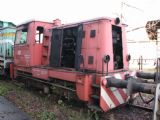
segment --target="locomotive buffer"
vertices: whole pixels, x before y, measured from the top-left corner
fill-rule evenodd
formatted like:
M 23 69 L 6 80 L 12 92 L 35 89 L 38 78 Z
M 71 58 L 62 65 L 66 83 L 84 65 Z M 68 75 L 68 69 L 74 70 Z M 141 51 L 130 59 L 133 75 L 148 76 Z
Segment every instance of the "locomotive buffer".
M 103 80 L 103 82 L 106 87 L 111 87 L 122 88 L 127 89 L 127 94 L 130 96 L 134 95 L 135 94 L 138 92 L 146 93 L 149 94 L 153 94 L 155 95 L 154 100 L 153 116 L 153 120 L 159 120 L 160 118 L 160 83 L 156 84 L 145 83 L 137 82 L 141 80 L 136 78 L 131 77 L 125 80 L 117 79 L 113 77 L 109 76 L 106 76 L 106 78 L 107 79 Z M 146 77 L 147 75 L 150 77 L 148 78 L 153 78 L 154 75 L 153 74 L 147 74 L 143 73 L 142 72 L 141 77 Z M 132 98 L 131 96 L 130 98 L 130 99 Z

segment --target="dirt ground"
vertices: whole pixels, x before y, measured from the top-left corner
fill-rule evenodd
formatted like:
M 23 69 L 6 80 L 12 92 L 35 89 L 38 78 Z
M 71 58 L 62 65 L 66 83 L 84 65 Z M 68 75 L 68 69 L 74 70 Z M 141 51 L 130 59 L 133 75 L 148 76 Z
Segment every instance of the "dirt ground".
M 29 114 L 33 120 L 150 120 L 152 117 L 152 113 L 144 111 L 144 110 L 135 109 L 130 107 L 123 107 L 116 110 L 111 111 L 107 113 L 102 113 L 100 114 L 94 113 L 87 109 L 87 107 L 82 103 L 78 101 L 65 101 L 61 99 L 55 95 L 46 95 L 41 92 L 43 91 L 36 90 L 32 88 L 27 88 L 23 85 L 18 83 L 7 81 L 1 81 L 0 79 L 0 95 L 3 96 L 13 103 L 19 108 L 23 111 Z
M 69 102 L 65 102 L 57 97 L 58 96 L 50 95 L 46 95 L 41 92 L 41 91 L 30 89 L 32 88 L 27 88 L 22 85 L 18 84 L 13 83 L 15 82 L 0 81 L 0 95 L 3 96 L 13 103 L 19 108 L 25 112 L 26 112 L 31 116 L 33 120 L 91 120 L 93 115 L 92 114 L 91 112 L 86 109 L 82 103 L 82 106 L 79 105 L 81 104 L 77 104 L 78 106 L 74 106 L 70 103 Z M 74 102 L 76 103 L 77 102 L 73 101 Z

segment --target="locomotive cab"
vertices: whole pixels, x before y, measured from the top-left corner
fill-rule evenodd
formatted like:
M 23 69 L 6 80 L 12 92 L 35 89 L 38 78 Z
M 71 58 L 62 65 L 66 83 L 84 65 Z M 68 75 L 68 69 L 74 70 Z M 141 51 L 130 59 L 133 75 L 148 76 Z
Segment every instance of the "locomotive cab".
M 18 66 L 29 67 L 40 65 L 42 64 L 42 50 L 43 44 L 42 46 L 43 40 L 45 29 L 50 28 L 51 28 L 53 24 L 51 23 L 42 22 L 38 21 L 30 21 L 32 22 L 25 23 L 17 27 L 16 36 L 15 44 L 14 49 L 14 56 L 15 56 L 14 60 L 14 64 Z
M 126 58 L 127 56 L 126 40 L 124 32 L 125 31 L 124 29 L 125 25 L 115 23 L 115 20 L 113 20 L 105 18 L 99 18 L 101 19 L 96 19 L 89 21 L 83 21 L 79 23 L 72 24 L 55 27 L 52 30 L 51 46 L 50 51 L 50 62 L 49 62 L 51 67 L 70 68 L 77 70 L 75 71 L 80 71 L 104 73 L 108 70 L 112 72 L 116 70 L 127 70 L 128 68 L 128 62 Z M 109 63 L 105 63 L 103 60 L 106 55 L 108 55 L 111 59 Z M 108 64 L 108 68 L 106 68 L 106 64 Z

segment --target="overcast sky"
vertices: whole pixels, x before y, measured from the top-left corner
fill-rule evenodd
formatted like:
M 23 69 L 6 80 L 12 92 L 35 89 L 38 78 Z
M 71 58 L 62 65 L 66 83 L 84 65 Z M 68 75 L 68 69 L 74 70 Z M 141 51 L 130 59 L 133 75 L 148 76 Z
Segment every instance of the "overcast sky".
M 147 20 L 151 20 L 158 19 L 160 18 L 160 14 L 159 13 L 160 9 L 159 4 L 160 6 L 160 0 L 0 0 L 0 20 L 10 21 L 16 24 L 19 24 L 32 19 L 38 20 L 42 20 L 51 22 L 55 19 L 58 18 L 62 20 L 62 23 L 67 23 L 79 21 L 97 17 L 107 16 L 110 17 L 116 17 L 120 15 L 122 13 L 124 18 L 123 21 L 124 22 L 128 25 L 128 29 L 137 27 L 145 25 Z M 123 9 L 121 11 L 121 3 L 122 1 L 131 6 L 123 5 Z M 133 8 L 135 7 L 139 9 L 137 9 Z

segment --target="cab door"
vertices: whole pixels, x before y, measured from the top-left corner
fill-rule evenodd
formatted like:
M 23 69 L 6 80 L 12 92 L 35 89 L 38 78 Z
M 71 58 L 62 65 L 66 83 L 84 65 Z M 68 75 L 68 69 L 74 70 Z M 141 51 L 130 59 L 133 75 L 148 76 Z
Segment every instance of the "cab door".
M 14 59 L 15 65 L 24 66 L 28 67 L 29 65 L 30 67 L 30 60 L 31 54 L 30 56 L 29 42 L 28 37 L 29 39 L 29 24 L 24 24 L 26 25 L 22 25 L 17 28 L 16 35 L 14 50 Z

